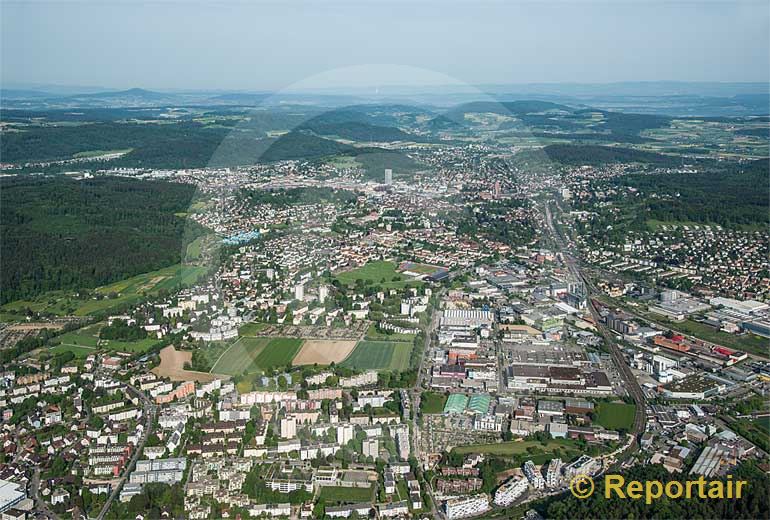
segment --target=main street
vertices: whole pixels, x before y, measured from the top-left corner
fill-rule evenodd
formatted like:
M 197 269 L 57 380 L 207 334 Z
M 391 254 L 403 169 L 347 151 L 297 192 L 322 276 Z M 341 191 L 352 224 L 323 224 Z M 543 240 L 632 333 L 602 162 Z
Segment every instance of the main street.
M 441 315 L 440 310 L 433 310 L 430 322 L 426 328 L 423 348 L 418 365 L 416 381 L 414 386 L 411 390 L 412 404 L 411 440 L 412 446 L 412 453 L 420 465 L 420 437 L 418 421 L 418 415 L 420 408 L 420 399 L 425 372 L 424 365 L 425 358 L 430 349 L 432 337 L 438 325 Z M 434 518 L 443 518 L 443 513 L 436 507 L 436 503 L 430 483 L 425 481 L 426 489 L 431 501 L 431 513 Z M 439 301 L 441 295 L 439 292 L 437 301 Z
M 142 401 L 145 420 L 145 427 L 141 437 L 133 452 L 131 457 L 116 485 L 114 485 L 112 490 L 96 520 L 103 520 L 111 505 L 122 489 L 130 473 L 134 468 L 137 461 L 149 436 L 152 432 L 155 420 L 156 408 L 155 404 L 148 398 L 144 392 L 127 383 L 127 389 Z

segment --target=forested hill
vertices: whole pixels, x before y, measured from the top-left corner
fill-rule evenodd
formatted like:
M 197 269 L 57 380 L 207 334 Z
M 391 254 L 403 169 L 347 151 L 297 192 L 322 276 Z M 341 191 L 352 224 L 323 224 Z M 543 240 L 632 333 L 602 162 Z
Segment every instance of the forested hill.
M 765 230 L 770 218 L 767 185 L 770 174 L 770 163 L 766 160 L 757 160 L 746 163 L 721 165 L 717 168 L 708 170 L 702 173 L 681 173 L 654 175 L 631 175 L 618 178 L 618 184 L 635 188 L 647 195 L 657 195 L 645 199 L 646 210 L 642 218 L 665 221 L 700 222 L 707 224 L 718 224 L 725 227 L 744 226 L 755 226 Z
M 0 270 L 1 303 L 34 296 L 50 290 L 91 288 L 180 262 L 186 220 L 174 214 L 187 210 L 195 190 L 193 186 L 155 181 L 141 181 L 107 177 L 82 181 L 65 178 L 42 178 L 21 177 L 0 179 L 0 234 L 2 238 L 2 260 Z

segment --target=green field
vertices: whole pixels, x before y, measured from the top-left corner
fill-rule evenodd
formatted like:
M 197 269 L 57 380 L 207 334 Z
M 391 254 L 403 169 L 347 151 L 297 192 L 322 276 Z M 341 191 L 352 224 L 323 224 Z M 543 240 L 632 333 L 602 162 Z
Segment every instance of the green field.
M 252 337 L 256 336 L 258 332 L 264 329 L 267 325 L 266 323 L 250 322 L 240 327 L 238 332 L 240 337 Z
M 763 430 L 768 435 L 770 435 L 770 417 L 762 417 L 754 420 L 753 425 L 759 429 Z
M 90 334 L 84 329 L 80 329 L 80 330 L 67 333 L 58 337 L 58 339 L 62 345 L 96 348 L 99 340 L 97 335 Z
M 366 333 L 365 339 L 373 341 L 384 341 L 407 342 L 412 342 L 415 336 L 412 334 L 397 334 L 399 333 L 388 334 L 384 332 L 378 331 L 376 325 L 372 323 Z
M 323 500 L 326 504 L 343 503 L 355 503 L 370 502 L 372 499 L 372 487 L 360 488 L 343 487 L 327 486 L 323 486 L 320 493 L 319 500 Z
M 612 403 L 600 402 L 597 407 L 597 415 L 596 422 L 605 428 L 611 430 L 617 430 L 624 429 L 628 431 L 633 427 L 635 412 L 635 405 L 624 403 Z
M 290 363 L 299 350 L 303 343 L 303 340 L 295 338 L 272 338 L 266 346 L 260 353 L 249 368 L 248 371 L 261 370 L 271 367 L 277 367 L 284 366 Z
M 96 349 L 92 348 L 73 345 L 59 345 L 52 347 L 45 352 L 55 354 L 65 352 L 71 352 L 79 359 L 83 359 L 87 357 L 92 354 L 96 353 Z
M 100 322 L 62 335 L 57 339 L 62 343 L 53 351 L 64 351 L 68 349 L 78 354 L 82 354 L 89 355 L 84 351 L 89 349 L 91 354 L 99 350 L 105 350 L 115 352 L 121 352 L 134 354 L 146 352 L 158 344 L 159 340 L 153 337 L 132 341 L 104 340 L 99 340 L 99 331 L 104 326 L 104 322 Z
M 245 368 L 251 365 L 264 348 L 269 342 L 271 338 L 240 338 L 225 351 L 211 369 L 212 373 L 232 375 L 238 375 L 244 372 Z
M 343 285 L 354 285 L 357 280 L 362 280 L 368 284 L 375 284 L 380 285 L 384 288 L 399 288 L 408 285 L 418 285 L 422 282 L 416 281 L 412 281 L 407 277 L 397 272 L 395 263 L 387 261 L 375 261 L 367 263 L 363 266 L 353 270 L 339 273 L 336 277 Z
M 548 440 L 545 444 L 538 441 L 533 440 L 511 441 L 488 444 L 477 444 L 454 447 L 452 451 L 461 454 L 467 454 L 476 453 L 493 455 L 510 456 L 524 454 L 543 454 L 552 453 L 558 450 L 570 454 L 573 452 L 577 453 L 577 449 L 573 441 L 565 439 Z
M 258 338 L 242 337 L 237 341 L 224 353 L 211 370 L 212 373 L 232 375 L 259 372 L 271 367 L 277 367 L 284 366 L 291 362 L 303 343 L 302 339 L 288 338 Z
M 66 315 L 85 316 L 102 311 L 106 312 L 124 304 L 132 304 L 141 301 L 144 295 L 154 296 L 162 289 L 170 290 L 180 285 L 191 285 L 196 281 L 199 275 L 205 273 L 205 268 L 188 266 L 175 265 L 169 267 L 139 275 L 94 289 L 101 299 L 92 298 L 82 299 L 75 297 L 73 293 L 62 291 L 54 291 L 39 296 L 33 300 L 19 300 L 2 305 L 2 309 L 6 311 L 21 311 L 28 308 L 36 312 L 48 312 L 59 315 Z
M 100 348 L 110 351 L 134 354 L 144 353 L 156 346 L 160 342 L 155 338 L 149 338 L 133 341 L 103 340 L 100 345 Z
M 429 414 L 438 414 L 442 413 L 447 400 L 447 395 L 441 393 L 431 392 L 425 392 L 421 394 L 420 405 L 422 413 Z
M 412 343 L 400 342 L 378 341 L 360 341 L 353 351 L 340 365 L 359 370 L 397 370 L 402 371 L 409 369 L 409 360 L 412 347 Z

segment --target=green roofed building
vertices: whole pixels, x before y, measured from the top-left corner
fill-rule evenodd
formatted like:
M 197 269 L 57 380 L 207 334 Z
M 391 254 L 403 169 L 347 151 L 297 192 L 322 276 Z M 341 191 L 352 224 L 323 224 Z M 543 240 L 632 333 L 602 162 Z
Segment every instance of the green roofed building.
M 468 403 L 468 397 L 462 394 L 451 394 L 448 398 L 445 405 L 444 409 L 444 413 L 463 413 Z
M 481 414 L 485 414 L 488 413 L 491 400 L 490 396 L 486 394 L 480 394 L 471 396 L 468 402 L 467 406 L 470 411 Z

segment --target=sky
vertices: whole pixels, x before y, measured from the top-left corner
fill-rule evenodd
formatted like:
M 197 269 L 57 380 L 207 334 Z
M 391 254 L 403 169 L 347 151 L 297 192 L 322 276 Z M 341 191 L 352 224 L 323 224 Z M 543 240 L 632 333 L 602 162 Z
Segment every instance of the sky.
M 350 86 L 466 84 L 470 85 L 557 82 L 598 83 L 632 81 L 682 81 L 767 82 L 770 78 L 770 11 L 766 2 L 749 0 L 684 2 L 633 0 L 512 1 L 384 1 L 364 0 L 213 2 L 98 0 L 79 2 L 66 1 L 0 0 L 1 58 L 0 81 L 5 88 L 43 84 L 98 86 L 108 88 L 270 90 Z

